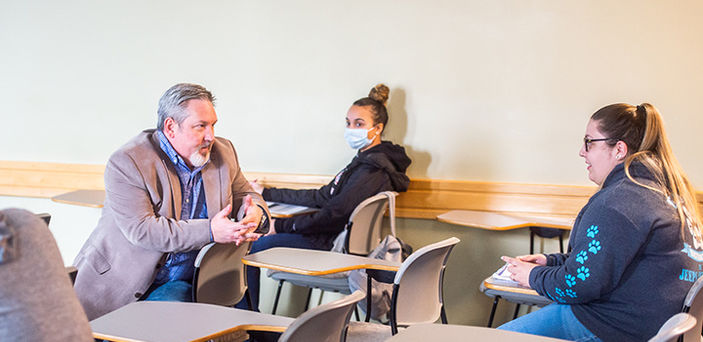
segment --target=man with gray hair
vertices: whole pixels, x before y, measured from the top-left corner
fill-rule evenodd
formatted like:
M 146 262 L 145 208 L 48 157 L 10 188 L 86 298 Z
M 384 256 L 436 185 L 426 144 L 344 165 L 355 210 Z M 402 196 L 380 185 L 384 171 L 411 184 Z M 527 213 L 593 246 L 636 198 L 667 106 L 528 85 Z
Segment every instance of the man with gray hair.
M 200 85 L 182 83 L 174 85 L 164 93 L 159 102 L 157 129 L 145 130 L 116 151 L 110 158 L 105 169 L 105 205 L 97 226 L 80 251 L 73 264 L 79 269 L 74 288 L 90 320 L 137 300 L 163 300 L 190 301 L 195 259 L 200 248 L 210 242 L 239 244 L 244 241 L 253 241 L 268 230 L 268 213 L 266 205 L 260 195 L 252 190 L 240 169 L 234 147 L 229 140 L 214 136 L 214 126 L 217 121 L 212 94 Z M 233 207 L 238 208 L 240 220 L 235 222 L 229 218 Z

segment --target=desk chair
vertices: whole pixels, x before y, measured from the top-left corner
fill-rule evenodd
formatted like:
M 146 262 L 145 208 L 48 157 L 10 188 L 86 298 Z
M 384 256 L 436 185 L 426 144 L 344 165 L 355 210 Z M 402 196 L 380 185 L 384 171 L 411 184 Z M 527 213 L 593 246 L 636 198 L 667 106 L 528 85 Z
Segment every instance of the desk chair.
M 534 254 L 534 240 L 535 236 L 542 238 L 553 238 L 558 237 L 560 249 L 560 253 L 564 253 L 564 236 L 569 232 L 566 230 L 554 228 L 538 227 L 529 227 L 530 233 L 530 254 Z
M 249 306 L 251 309 L 251 300 L 248 296 L 246 274 L 241 258 L 249 252 L 250 242 L 244 242 L 238 246 L 234 244 L 221 244 L 212 242 L 203 247 L 198 254 L 195 261 L 195 269 L 193 278 L 192 295 L 193 302 L 214 304 L 231 307 L 237 303 L 246 295 Z
M 366 199 L 359 204 L 351 214 L 343 232 L 336 238 L 335 242 L 343 241 L 337 247 L 339 252 L 365 256 L 375 248 L 381 240 L 381 232 L 383 217 L 387 208 L 389 209 L 391 230 L 392 235 L 395 236 L 395 198 L 398 193 L 391 191 L 384 191 Z M 272 313 L 276 314 L 278 304 L 283 283 L 287 281 L 292 284 L 309 288 L 305 309 L 307 311 L 313 287 L 325 291 L 332 291 L 350 295 L 347 273 L 341 273 L 328 276 L 309 276 L 277 271 L 268 271 L 267 275 L 278 282 Z
M 228 340 L 233 337 L 239 337 L 246 331 L 284 332 L 279 341 L 293 342 L 304 341 L 343 341 L 353 306 L 364 297 L 364 293 L 358 291 L 351 295 L 336 301 L 319 306 L 301 315 L 297 319 L 203 303 L 147 301 L 133 302 L 90 322 L 95 338 L 113 341 L 152 341 L 156 342 Z
M 513 319 L 517 318 L 519 308 L 521 304 L 532 306 L 536 306 L 543 307 L 553 302 L 547 298 L 537 295 L 528 294 L 516 292 L 499 290 L 487 288 L 484 280 L 479 287 L 480 291 L 486 295 L 494 298 L 493 304 L 487 325 L 490 329 L 492 325 L 497 306 L 501 298 L 517 304 L 513 317 Z
M 346 335 L 352 311 L 357 303 L 366 296 L 362 291 L 357 291 L 352 294 L 339 300 L 329 303 L 321 305 L 305 312 L 298 317 L 279 338 L 278 342 L 305 342 L 310 341 L 333 342 L 344 342 L 346 339 Z
M 557 237 L 559 240 L 560 253 L 564 253 L 564 238 L 568 231 L 563 229 L 540 227 L 529 227 L 530 233 L 530 245 L 529 254 L 534 254 L 535 236 L 542 238 L 546 238 L 551 239 Z M 513 319 L 517 318 L 521 304 L 532 305 L 535 304 L 529 304 L 531 300 L 526 300 L 521 303 L 516 301 L 516 304 Z M 494 314 L 500 297 L 496 296 L 494 298 L 494 303 L 488 325 L 489 328 L 492 322 L 492 318 Z M 520 297 L 515 299 L 520 300 Z M 513 300 L 507 299 L 509 301 Z M 547 305 L 545 304 L 540 306 Z
M 40 214 L 35 214 L 45 222 L 47 226 L 50 224 L 51 216 L 49 213 L 38 213 Z
M 695 327 L 697 322 L 696 318 L 686 313 L 678 313 L 673 316 L 664 323 L 656 335 L 649 339 L 648 342 L 677 342 L 684 333 L 691 331 Z
M 408 257 L 402 264 L 394 278 L 393 292 L 391 300 L 390 319 L 390 334 L 395 335 L 398 331 L 398 327 L 422 323 L 432 323 L 440 319 L 443 324 L 448 323 L 443 303 L 443 279 L 449 255 L 454 246 L 461 241 L 457 238 L 454 237 L 420 248 Z M 369 330 L 377 330 L 372 335 L 382 334 L 387 335 L 388 329 L 379 329 L 378 324 L 354 322 L 350 325 L 349 338 L 356 334 L 355 340 L 364 340 L 372 338 L 372 336 L 358 337 L 362 335 L 367 334 Z
M 701 341 L 701 335 L 703 332 L 703 294 L 701 294 L 701 290 L 703 287 L 703 277 L 699 277 L 690 289 L 686 297 L 685 296 L 682 312 L 690 314 L 698 320 L 694 328 L 683 334 L 683 342 L 689 342 L 693 341 L 697 342 Z

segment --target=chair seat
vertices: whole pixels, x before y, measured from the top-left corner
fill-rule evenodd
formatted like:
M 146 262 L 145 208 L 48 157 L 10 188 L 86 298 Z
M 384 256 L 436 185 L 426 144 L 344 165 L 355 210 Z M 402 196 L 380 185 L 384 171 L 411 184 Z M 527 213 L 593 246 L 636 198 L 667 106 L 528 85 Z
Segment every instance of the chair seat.
M 381 324 L 351 321 L 347 333 L 346 342 L 377 342 L 384 341 L 391 337 L 392 337 L 390 326 Z M 402 331 L 402 328 L 398 329 Z
M 345 294 L 351 294 L 347 275 L 345 272 L 343 277 L 339 277 L 339 274 L 323 276 L 312 276 L 296 274 L 286 272 L 282 272 L 270 272 L 269 275 L 272 279 L 279 281 L 283 280 L 289 282 L 294 285 L 313 288 L 318 288 L 327 291 L 333 291 Z

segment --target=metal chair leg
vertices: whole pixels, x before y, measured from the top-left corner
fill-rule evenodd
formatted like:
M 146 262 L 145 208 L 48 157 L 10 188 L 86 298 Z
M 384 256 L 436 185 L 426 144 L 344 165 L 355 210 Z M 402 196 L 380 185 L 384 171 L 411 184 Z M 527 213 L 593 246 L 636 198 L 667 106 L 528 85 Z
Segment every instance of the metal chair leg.
M 391 300 L 390 317 L 390 322 L 392 335 L 394 335 L 398 333 L 397 317 L 397 303 L 398 299 L 399 285 L 394 283 L 393 287 L 393 291 Z
M 564 248 L 563 237 L 564 233 L 562 232 L 559 236 L 560 252 L 560 253 L 564 253 Z
M 498 303 L 500 299 L 500 296 L 495 296 L 492 308 L 489 318 L 489 320 L 487 326 L 489 328 L 491 328 Z
M 354 311 L 355 317 L 357 322 L 358 322 L 362 321 L 360 320 L 360 316 L 358 310 L 358 308 L 355 304 Z
M 518 317 L 520 306 L 520 304 L 516 304 L 515 310 L 514 312 L 513 319 L 516 319 Z
M 273 308 L 272 313 L 273 314 L 275 315 L 276 313 L 279 300 L 282 286 L 284 281 L 283 280 L 279 280 L 279 284 L 278 285 L 276 294 Z
M 308 311 L 309 305 L 310 299 L 311 301 L 312 288 L 309 288 L 309 289 L 306 302 L 305 304 L 304 311 Z
M 441 311 L 440 312 L 441 316 L 441 320 L 442 324 L 448 324 L 448 322 L 445 309 L 442 303 L 441 307 Z
M 248 288 L 245 292 L 245 297 L 247 301 L 248 308 L 250 311 L 253 310 L 252 299 L 249 291 Z
M 372 278 L 367 273 L 367 282 L 366 311 L 366 315 L 365 322 L 370 322 L 371 312 L 371 305 L 372 293 L 371 295 L 372 287 Z

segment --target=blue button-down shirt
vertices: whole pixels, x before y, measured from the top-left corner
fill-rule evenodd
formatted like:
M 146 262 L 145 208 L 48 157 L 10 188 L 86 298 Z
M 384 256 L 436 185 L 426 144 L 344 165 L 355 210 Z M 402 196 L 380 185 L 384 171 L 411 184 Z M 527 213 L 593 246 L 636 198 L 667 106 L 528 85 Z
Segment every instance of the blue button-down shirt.
M 161 130 L 156 132 L 161 148 L 166 154 L 174 165 L 180 181 L 182 198 L 181 213 L 180 220 L 197 219 L 208 218 L 201 170 L 207 163 L 202 166 L 195 169 L 191 170 L 183 159 L 175 150 L 165 136 Z M 194 249 L 194 251 L 179 253 L 170 253 L 164 265 L 158 272 L 154 283 L 158 285 L 165 283 L 169 281 L 180 280 L 191 282 L 193 276 L 195 259 L 199 251 Z

